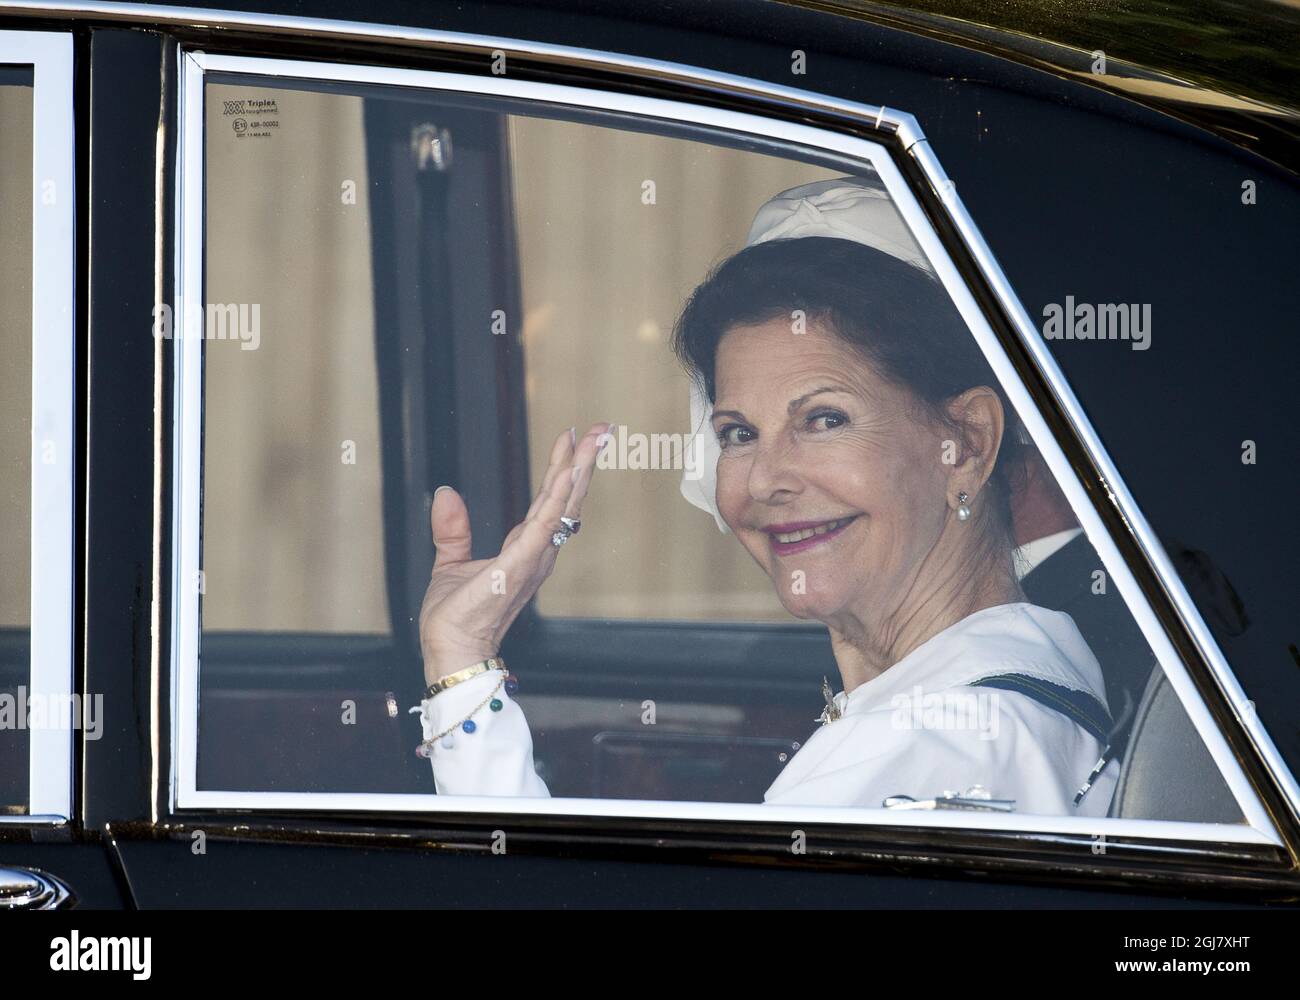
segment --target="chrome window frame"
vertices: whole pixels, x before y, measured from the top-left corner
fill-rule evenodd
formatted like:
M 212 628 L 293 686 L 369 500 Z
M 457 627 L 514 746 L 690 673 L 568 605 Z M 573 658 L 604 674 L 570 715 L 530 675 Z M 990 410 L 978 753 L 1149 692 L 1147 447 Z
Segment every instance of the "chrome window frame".
M 75 212 L 77 196 L 74 171 L 73 37 L 67 32 L 0 30 L 0 63 L 33 67 L 32 261 L 32 346 L 30 650 L 28 688 L 32 696 L 63 700 L 74 694 L 73 616 L 75 477 Z M 27 815 L 0 815 L 0 823 L 32 825 L 64 824 L 73 817 L 73 752 L 75 731 L 50 726 L 29 730 Z M 48 443 L 54 446 L 55 461 L 47 464 L 41 455 Z M 53 202 L 44 203 L 45 184 L 53 182 Z
M 887 149 L 873 140 L 751 113 L 599 89 L 459 73 L 206 53 L 181 49 L 179 64 L 175 287 L 180 302 L 202 301 L 204 125 L 203 80 L 208 71 L 327 82 L 381 84 L 514 97 L 670 119 L 782 140 L 867 161 L 880 173 L 921 245 L 928 254 L 1098 550 L 1245 815 L 1247 826 L 1108 818 L 895 813 L 874 809 L 564 798 L 534 799 L 438 795 L 431 794 L 278 792 L 197 789 L 199 593 L 184 583 L 198 578 L 202 424 L 202 343 L 182 336 L 174 341 L 175 492 L 173 499 L 172 753 L 169 791 L 172 810 L 304 810 L 627 817 L 1007 830 L 1022 833 L 1128 836 L 1151 839 L 1282 846 L 1282 839 L 1219 729 L 1110 534 L 956 266 Z M 898 141 L 924 175 L 1070 423 L 1107 485 L 1109 495 L 1155 570 L 1198 647 L 1208 643 L 1214 654 L 1206 657 L 1238 714 L 1253 722 L 1243 695 L 1167 558 L 1120 479 L 1081 408 L 912 117 L 888 108 L 858 104 L 682 66 L 507 39 L 414 30 L 461 49 L 569 53 L 574 60 L 615 62 L 621 67 L 728 89 L 740 96 L 762 94 L 811 105 Z

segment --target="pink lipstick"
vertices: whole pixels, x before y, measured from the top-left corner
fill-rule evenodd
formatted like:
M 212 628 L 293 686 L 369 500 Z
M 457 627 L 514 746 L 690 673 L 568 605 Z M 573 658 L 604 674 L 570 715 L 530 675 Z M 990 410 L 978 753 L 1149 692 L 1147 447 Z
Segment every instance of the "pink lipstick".
M 767 526 L 764 530 L 768 533 L 773 552 L 780 556 L 785 556 L 800 552 L 830 540 L 838 535 L 850 524 L 857 519 L 858 514 L 831 520 L 791 522 Z

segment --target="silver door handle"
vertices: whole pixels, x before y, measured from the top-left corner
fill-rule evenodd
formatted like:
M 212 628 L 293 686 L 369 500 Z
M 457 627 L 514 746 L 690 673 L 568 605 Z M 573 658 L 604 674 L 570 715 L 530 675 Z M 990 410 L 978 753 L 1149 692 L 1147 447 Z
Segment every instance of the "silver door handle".
M 0 909 L 24 909 L 45 910 L 59 908 L 71 902 L 74 898 L 68 886 L 57 878 L 37 869 L 25 867 L 0 866 Z

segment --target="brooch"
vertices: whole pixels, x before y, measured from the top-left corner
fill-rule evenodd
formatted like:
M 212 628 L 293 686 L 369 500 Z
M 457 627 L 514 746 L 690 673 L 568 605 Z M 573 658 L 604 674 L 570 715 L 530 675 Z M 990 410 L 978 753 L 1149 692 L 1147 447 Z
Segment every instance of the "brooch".
M 842 711 L 835 702 L 827 678 L 823 676 L 822 693 L 825 703 L 825 707 L 822 713 L 815 721 L 824 725 L 842 718 Z

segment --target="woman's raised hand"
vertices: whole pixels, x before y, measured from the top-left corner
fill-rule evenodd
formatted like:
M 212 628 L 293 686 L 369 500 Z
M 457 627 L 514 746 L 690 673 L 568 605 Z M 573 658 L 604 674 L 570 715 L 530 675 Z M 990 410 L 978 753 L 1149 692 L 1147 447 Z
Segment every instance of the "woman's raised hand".
M 465 500 L 452 487 L 440 487 L 434 494 L 431 515 L 435 560 L 420 615 L 420 636 L 426 684 L 497 654 L 504 635 L 520 611 L 552 571 L 559 551 L 550 539 L 561 526 L 561 516 L 578 519 L 594 471 L 596 459 L 614 425 L 600 422 L 575 441 L 575 431 L 565 430 L 556 438 L 542 485 L 525 517 L 507 536 L 496 558 L 471 560 L 471 528 Z

